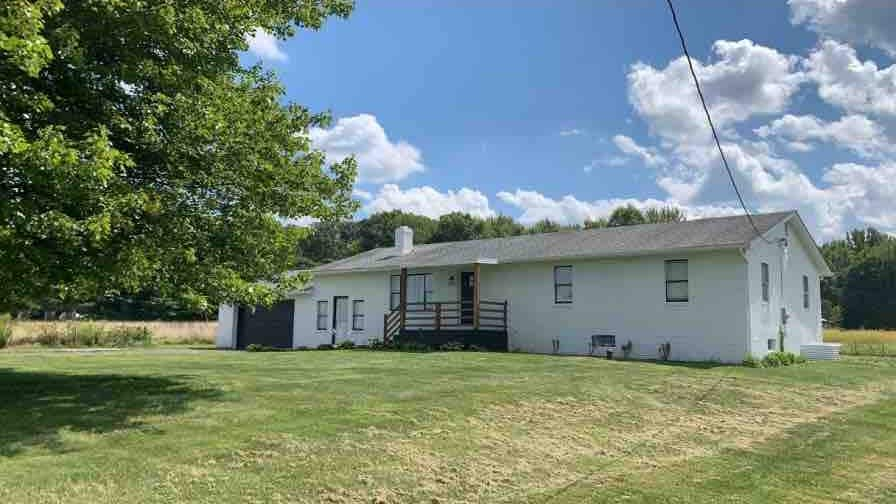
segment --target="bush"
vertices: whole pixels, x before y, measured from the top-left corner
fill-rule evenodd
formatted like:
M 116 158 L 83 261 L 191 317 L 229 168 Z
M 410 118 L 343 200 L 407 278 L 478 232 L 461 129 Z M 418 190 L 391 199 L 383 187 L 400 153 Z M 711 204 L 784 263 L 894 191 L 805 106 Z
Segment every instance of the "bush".
M 152 332 L 145 326 L 140 327 L 130 326 L 104 327 L 96 324 L 81 322 L 75 322 L 63 326 L 58 325 L 43 326 L 37 336 L 30 338 L 23 338 L 21 342 L 49 346 L 80 347 L 123 347 L 143 345 L 150 345 L 152 341 Z
M 264 347 L 262 345 L 252 343 L 254 344 L 250 344 L 245 347 L 245 351 L 250 352 L 259 352 L 264 351 Z
M 11 338 L 12 332 L 12 324 L 8 316 L 0 316 L 0 349 L 5 348 L 8 344 Z
M 462 343 L 455 341 L 451 341 L 441 345 L 439 348 L 440 351 L 460 351 L 464 350 L 464 346 Z
M 627 341 L 621 348 L 621 349 L 623 353 L 623 359 L 626 360 L 630 358 L 633 348 L 633 344 L 631 340 Z
M 768 354 L 760 360 L 751 355 L 746 356 L 742 364 L 747 367 L 757 367 L 768 368 L 788 366 L 808 362 L 804 356 L 794 354 L 790 352 L 783 352 L 775 351 Z
M 344 340 L 337 344 L 335 348 L 342 349 L 352 349 L 355 347 L 355 343 L 353 341 L 349 340 Z
M 317 350 L 333 350 L 334 348 L 335 347 L 331 344 L 320 344 L 319 346 L 318 344 Z
M 662 361 L 668 361 L 670 357 L 671 351 L 671 342 L 667 342 L 660 345 L 658 350 L 660 359 Z

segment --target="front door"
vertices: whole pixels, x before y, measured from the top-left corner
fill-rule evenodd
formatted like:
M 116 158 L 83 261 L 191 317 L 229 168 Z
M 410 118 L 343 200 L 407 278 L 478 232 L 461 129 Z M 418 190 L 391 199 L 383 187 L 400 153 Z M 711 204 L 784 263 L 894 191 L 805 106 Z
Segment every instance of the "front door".
M 473 305 L 474 295 L 474 272 L 461 272 L 461 287 L 460 291 L 461 309 L 461 325 L 472 325 L 474 321 L 474 309 Z
M 333 338 L 332 345 L 349 339 L 349 314 L 348 297 L 344 296 L 336 296 L 334 299 L 333 324 Z

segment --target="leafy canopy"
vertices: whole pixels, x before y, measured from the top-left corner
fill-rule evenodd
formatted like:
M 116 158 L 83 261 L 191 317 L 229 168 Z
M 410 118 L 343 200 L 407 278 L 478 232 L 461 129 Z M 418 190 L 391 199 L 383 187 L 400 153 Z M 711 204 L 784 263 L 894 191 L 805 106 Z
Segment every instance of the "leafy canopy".
M 295 248 L 306 231 L 282 226 L 281 219 L 308 216 L 328 221 L 343 218 L 356 209 L 350 195 L 357 167 L 351 158 L 328 166 L 322 153 L 311 150 L 308 128 L 327 124 L 329 117 L 283 101 L 284 90 L 272 74 L 239 65 L 238 52 L 247 49 L 245 35 L 259 28 L 285 39 L 298 28 L 319 29 L 328 16 L 347 17 L 353 6 L 349 0 L 7 0 L 0 5 L 0 263 L 0 311 L 52 299 L 65 303 L 94 298 L 109 292 L 151 289 L 163 296 L 177 296 L 196 309 L 209 309 L 216 301 L 270 302 L 302 281 L 283 273 L 295 264 Z

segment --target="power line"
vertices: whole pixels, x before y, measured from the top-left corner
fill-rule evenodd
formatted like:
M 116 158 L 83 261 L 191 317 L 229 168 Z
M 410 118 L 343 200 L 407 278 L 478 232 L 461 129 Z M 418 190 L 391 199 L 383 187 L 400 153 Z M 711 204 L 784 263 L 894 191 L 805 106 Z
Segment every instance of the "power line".
M 680 27 L 672 0 L 666 0 L 671 13 L 674 25 L 678 34 L 682 49 L 685 56 L 698 94 L 716 145 L 721 157 L 722 162 L 733 188 L 749 222 L 757 235 L 767 243 L 773 243 L 765 238 L 756 225 L 750 212 L 746 205 L 738 187 L 722 147 L 708 108 L 687 47 L 683 33 Z

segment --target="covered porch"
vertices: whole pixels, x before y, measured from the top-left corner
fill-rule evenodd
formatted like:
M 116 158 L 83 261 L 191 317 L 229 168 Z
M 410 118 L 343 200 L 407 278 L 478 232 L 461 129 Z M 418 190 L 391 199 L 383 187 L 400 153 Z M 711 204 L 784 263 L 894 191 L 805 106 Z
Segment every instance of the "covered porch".
M 471 270 L 457 273 L 460 285 L 455 298 L 447 298 L 445 289 L 438 289 L 441 296 L 420 301 L 419 296 L 409 301 L 408 268 L 401 268 L 397 281 L 398 285 L 397 300 L 392 309 L 383 315 L 383 335 L 386 342 L 394 341 L 396 337 L 413 335 L 414 339 L 429 345 L 438 345 L 453 341 L 506 350 L 508 319 L 508 300 L 482 299 L 481 294 L 481 268 L 485 261 L 478 261 L 471 264 Z

